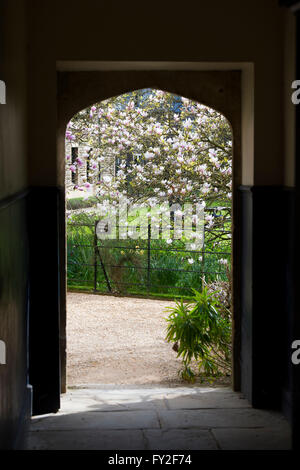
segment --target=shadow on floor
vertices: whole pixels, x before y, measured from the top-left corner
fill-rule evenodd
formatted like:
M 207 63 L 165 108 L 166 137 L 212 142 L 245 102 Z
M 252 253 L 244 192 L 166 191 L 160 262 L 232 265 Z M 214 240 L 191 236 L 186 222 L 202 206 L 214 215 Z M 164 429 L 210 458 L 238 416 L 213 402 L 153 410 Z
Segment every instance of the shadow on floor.
M 235 393 L 230 388 L 188 387 L 166 388 L 158 387 L 144 388 L 96 386 L 72 389 L 62 396 L 62 407 L 59 413 L 32 418 L 31 424 L 26 441 L 26 449 L 69 450 L 246 450 L 283 450 L 290 449 L 290 427 L 281 414 L 277 412 L 253 409 L 241 394 Z

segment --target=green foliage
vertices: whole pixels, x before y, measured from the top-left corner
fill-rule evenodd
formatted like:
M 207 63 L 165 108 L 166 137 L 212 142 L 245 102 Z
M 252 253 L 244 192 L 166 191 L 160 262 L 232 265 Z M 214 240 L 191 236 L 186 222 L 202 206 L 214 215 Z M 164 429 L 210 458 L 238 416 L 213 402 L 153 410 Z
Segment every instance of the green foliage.
M 151 240 L 150 265 L 150 274 L 148 278 L 148 257 L 147 240 L 135 240 L 131 239 L 117 240 L 98 240 L 98 245 L 106 271 L 115 293 L 146 295 L 165 295 L 169 297 L 181 296 L 188 297 L 193 295 L 192 288 L 200 289 L 205 278 L 205 282 L 228 281 L 227 269 L 230 268 L 230 239 L 222 241 L 210 241 L 209 233 L 206 237 L 205 247 L 206 255 L 201 259 L 202 253 L 192 252 L 186 253 L 184 240 L 174 240 L 170 246 L 165 240 Z M 67 225 L 68 271 L 68 286 L 74 288 L 82 285 L 81 279 L 87 287 L 93 288 L 94 272 L 94 247 L 95 218 L 91 212 L 85 213 L 73 214 Z M 106 293 L 107 287 L 103 271 L 97 255 L 97 291 Z M 220 258 L 226 258 L 228 262 L 227 267 L 219 263 Z M 188 263 L 192 258 L 193 264 Z M 225 250 L 229 255 L 224 255 Z M 152 286 L 147 286 L 149 281 Z
M 96 197 L 90 197 L 86 199 L 82 197 L 78 197 L 74 198 L 71 198 L 67 199 L 67 209 L 69 210 L 73 210 L 82 209 L 90 207 L 94 207 L 98 200 Z
M 84 284 L 88 285 L 88 281 L 92 282 L 93 276 L 93 269 L 92 265 L 93 261 L 93 250 L 92 246 L 93 238 L 93 234 L 92 227 L 75 225 L 75 226 L 68 225 L 67 238 L 67 253 L 68 267 L 67 272 L 68 282 L 70 285 L 75 278 L 79 282 L 83 281 Z
M 195 381 L 195 375 L 191 368 L 191 361 L 196 361 L 200 373 L 206 376 L 215 377 L 230 373 L 231 353 L 231 321 L 230 312 L 224 305 L 220 304 L 220 299 L 216 292 L 210 292 L 208 286 L 204 286 L 201 292 L 194 290 L 194 296 L 192 301 L 185 303 L 181 300 L 180 302 L 176 302 L 176 306 L 167 308 L 172 311 L 166 319 L 168 324 L 167 329 L 166 340 L 174 344 L 173 350 L 177 351 L 177 356 L 182 358 L 183 368 L 181 375 L 183 379 L 190 381 Z

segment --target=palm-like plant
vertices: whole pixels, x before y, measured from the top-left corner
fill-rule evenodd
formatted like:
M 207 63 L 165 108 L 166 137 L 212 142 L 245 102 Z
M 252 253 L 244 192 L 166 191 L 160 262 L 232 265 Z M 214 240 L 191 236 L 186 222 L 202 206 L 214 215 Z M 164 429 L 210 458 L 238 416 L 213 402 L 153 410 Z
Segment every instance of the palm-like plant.
M 194 381 L 196 376 L 191 369 L 190 364 L 192 360 L 196 361 L 200 370 L 207 376 L 217 376 L 230 373 L 231 353 L 231 322 L 230 313 L 225 306 L 220 306 L 220 302 L 215 293 L 209 292 L 208 287 L 205 285 L 200 293 L 193 288 L 194 294 L 193 300 L 187 303 L 177 301 L 175 307 L 167 307 L 171 311 L 170 315 L 166 318 L 167 324 L 168 322 L 166 340 L 175 344 L 173 348 L 177 351 L 177 356 L 182 358 L 183 364 L 183 369 L 180 374 L 185 380 Z

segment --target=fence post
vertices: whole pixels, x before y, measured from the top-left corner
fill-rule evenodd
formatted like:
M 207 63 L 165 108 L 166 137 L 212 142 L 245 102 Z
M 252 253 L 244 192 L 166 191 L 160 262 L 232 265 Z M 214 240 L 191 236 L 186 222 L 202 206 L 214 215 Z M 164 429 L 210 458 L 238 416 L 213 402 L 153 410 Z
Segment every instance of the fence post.
M 95 221 L 94 230 L 94 292 L 98 291 L 97 290 L 97 231 L 96 233 L 97 225 L 97 221 Z
M 151 262 L 151 225 L 152 224 L 148 223 L 148 234 L 147 259 L 147 292 L 149 295 L 150 288 L 151 278 L 150 280 Z
M 201 292 L 203 288 L 203 280 L 207 281 L 206 280 L 205 267 L 205 226 L 204 224 L 203 235 L 203 239 L 204 237 L 201 253 L 202 260 L 201 263 Z
M 97 255 L 98 255 L 103 273 L 104 275 L 107 286 L 109 292 L 112 292 L 112 290 L 108 276 L 105 267 L 100 251 L 98 244 L 97 229 L 97 225 L 99 221 L 95 221 L 95 226 L 94 247 L 95 259 L 94 266 L 94 289 L 97 289 L 97 279 L 95 279 L 95 277 L 97 278 Z

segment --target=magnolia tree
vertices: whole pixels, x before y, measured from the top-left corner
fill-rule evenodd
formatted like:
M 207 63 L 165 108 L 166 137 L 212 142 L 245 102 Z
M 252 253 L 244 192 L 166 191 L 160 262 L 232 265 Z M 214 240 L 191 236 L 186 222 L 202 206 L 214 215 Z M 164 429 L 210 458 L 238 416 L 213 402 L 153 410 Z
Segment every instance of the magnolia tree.
M 165 203 L 174 204 L 201 203 L 207 207 L 224 206 L 230 207 L 232 160 L 232 135 L 229 123 L 221 114 L 212 109 L 182 97 L 161 90 L 145 89 L 132 92 L 103 101 L 81 111 L 71 119 L 67 127 L 66 140 L 85 145 L 86 154 L 71 164 L 70 168 L 74 173 L 83 163 L 83 157 L 88 161 L 89 174 L 83 185 L 77 189 L 90 191 L 90 177 L 99 175 L 99 166 L 104 165 L 107 160 L 114 162 L 115 170 L 112 174 L 102 173 L 96 184 L 96 195 L 99 201 L 98 208 L 116 207 L 122 195 L 132 207 L 136 205 L 158 206 Z M 218 221 L 208 211 L 205 216 L 207 227 L 213 227 Z M 71 157 L 65 156 L 69 162 Z

